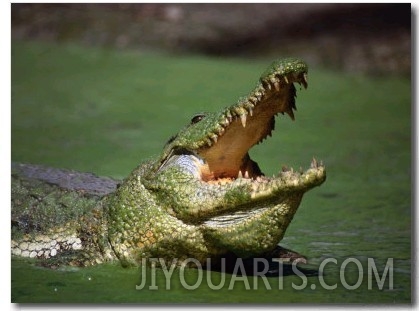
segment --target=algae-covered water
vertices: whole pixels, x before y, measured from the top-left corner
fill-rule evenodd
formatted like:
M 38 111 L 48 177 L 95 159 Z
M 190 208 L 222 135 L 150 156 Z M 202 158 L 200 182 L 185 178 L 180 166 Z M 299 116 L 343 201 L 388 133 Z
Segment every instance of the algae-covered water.
M 313 156 L 325 163 L 328 176 L 324 185 L 307 193 L 281 244 L 308 256 L 311 268 L 321 269 L 324 274 L 308 277 L 297 274 L 283 277 L 245 277 L 193 269 L 176 269 L 169 279 L 161 269 L 143 271 L 137 268 L 123 268 L 116 263 L 87 268 L 66 268 L 51 270 L 37 266 L 33 261 L 12 258 L 12 302 L 47 302 L 226 303 L 411 303 L 411 203 L 411 86 L 409 77 L 391 76 L 370 77 L 309 67 L 309 89 L 298 91 L 296 121 L 279 115 L 273 137 L 251 150 L 251 156 L 267 175 L 275 173 L 284 165 L 307 168 Z M 271 60 L 263 59 L 213 59 L 201 57 L 183 57 L 145 52 L 125 52 L 30 42 L 12 42 L 12 160 L 91 172 L 123 179 L 141 160 L 159 153 L 167 139 L 178 131 L 196 112 L 212 111 L 231 104 L 249 92 Z

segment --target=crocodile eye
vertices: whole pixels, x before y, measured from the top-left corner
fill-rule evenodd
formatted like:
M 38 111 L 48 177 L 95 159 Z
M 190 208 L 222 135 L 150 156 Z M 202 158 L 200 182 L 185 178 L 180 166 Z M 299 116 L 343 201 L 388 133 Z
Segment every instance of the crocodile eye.
M 191 124 L 194 124 L 200 122 L 205 116 L 205 114 L 198 114 L 194 116 L 191 120 Z

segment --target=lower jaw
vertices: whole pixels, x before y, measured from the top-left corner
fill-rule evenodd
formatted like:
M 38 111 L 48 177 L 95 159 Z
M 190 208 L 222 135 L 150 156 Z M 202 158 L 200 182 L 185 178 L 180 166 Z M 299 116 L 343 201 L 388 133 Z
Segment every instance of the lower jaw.
M 302 194 L 295 194 L 284 199 L 280 202 L 275 203 L 271 202 L 261 202 L 258 207 L 247 211 L 240 211 L 227 215 L 214 217 L 205 222 L 201 225 L 204 233 L 208 239 L 215 247 L 225 249 L 234 253 L 238 256 L 245 258 L 260 255 L 274 249 L 283 237 L 302 199 Z

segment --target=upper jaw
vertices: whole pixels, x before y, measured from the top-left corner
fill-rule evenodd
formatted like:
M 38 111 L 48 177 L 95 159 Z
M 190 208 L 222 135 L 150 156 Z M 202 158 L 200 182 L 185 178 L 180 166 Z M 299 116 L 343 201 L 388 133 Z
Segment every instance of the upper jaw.
M 283 74 L 279 74 L 275 71 L 264 76 L 253 92 L 234 105 L 226 109 L 219 118 L 219 129 L 207 136 L 209 141 L 195 151 L 205 162 L 211 177 L 206 179 L 235 178 L 241 174 L 256 178 L 262 174 L 257 164 L 248 158 L 248 150 L 272 134 L 275 124 L 275 116 L 279 113 L 286 113 L 294 120 L 294 116 L 296 91 L 294 83 L 298 83 L 307 88 L 307 69 L 303 67 L 300 71 Z
M 247 96 L 242 98 L 235 104 L 217 113 L 201 114 L 193 118 L 190 124 L 177 135 L 171 138 L 164 148 L 161 159 L 155 164 L 158 172 L 173 155 L 193 153 L 205 162 L 203 180 L 211 181 L 223 178 L 235 178 L 241 174 L 255 178 L 262 174 L 257 164 L 248 158 L 248 150 L 254 145 L 271 135 L 275 125 L 275 116 L 279 113 L 286 113 L 294 120 L 295 101 L 296 91 L 294 83 L 307 87 L 307 66 L 304 62 L 294 59 L 287 59 L 272 63 L 259 80 L 254 90 Z

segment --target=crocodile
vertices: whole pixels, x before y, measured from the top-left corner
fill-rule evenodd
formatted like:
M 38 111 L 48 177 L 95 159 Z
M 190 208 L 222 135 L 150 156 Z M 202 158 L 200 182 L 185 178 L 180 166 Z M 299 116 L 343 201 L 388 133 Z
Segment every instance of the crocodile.
M 169 139 L 158 157 L 142 162 L 120 184 L 112 181 L 109 189 L 103 193 L 96 193 L 83 187 L 71 187 L 53 180 L 21 174 L 17 171 L 25 165 L 17 165 L 12 176 L 12 255 L 37 258 L 47 261 L 54 259 L 71 265 L 86 266 L 111 261 L 118 261 L 124 266 L 141 265 L 145 258 L 159 258 L 181 264 L 191 258 L 205 265 L 208 258 L 218 260 L 229 254 L 242 258 L 263 257 L 287 257 L 297 260 L 305 257 L 278 246 L 296 212 L 305 192 L 323 183 L 326 178 L 326 171 L 322 162 L 314 159 L 306 171 L 283 167 L 276 176 L 268 177 L 263 174 L 256 161 L 251 159 L 248 152 L 254 146 L 273 134 L 277 114 L 288 114 L 293 121 L 296 108 L 296 84 L 307 88 L 308 65 L 303 61 L 293 57 L 274 61 L 261 76 L 250 94 L 239 99 L 236 103 L 217 112 L 196 114 L 190 123 Z M 77 173 L 67 174 L 79 179 Z

